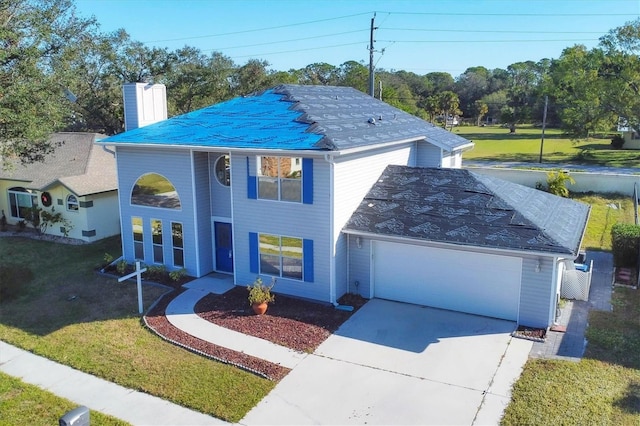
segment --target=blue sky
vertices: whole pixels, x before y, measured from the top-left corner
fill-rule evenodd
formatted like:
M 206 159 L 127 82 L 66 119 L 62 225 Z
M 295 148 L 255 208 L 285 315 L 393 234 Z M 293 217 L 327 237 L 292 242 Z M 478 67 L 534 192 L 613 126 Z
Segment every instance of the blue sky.
M 374 61 L 378 69 L 411 71 L 420 75 L 438 71 L 447 72 L 456 77 L 470 67 L 504 68 L 515 62 L 559 57 L 564 48 L 582 43 L 590 48 L 596 46 L 599 38 L 610 30 L 640 17 L 640 0 L 376 0 L 104 0 L 75 0 L 80 16 L 95 16 L 103 33 L 124 28 L 134 40 L 145 42 L 149 46 L 166 47 L 172 50 L 188 45 L 197 47 L 207 54 L 217 50 L 241 65 L 252 59 L 266 60 L 275 71 L 301 68 L 311 63 L 324 62 L 337 66 L 349 60 L 361 62 L 368 66 L 370 25 L 375 12 Z

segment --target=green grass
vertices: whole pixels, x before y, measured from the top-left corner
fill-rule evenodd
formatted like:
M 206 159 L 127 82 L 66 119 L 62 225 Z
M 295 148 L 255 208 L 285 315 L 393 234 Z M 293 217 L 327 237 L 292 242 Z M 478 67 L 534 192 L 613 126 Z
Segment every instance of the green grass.
M 571 198 L 592 205 L 589 219 L 582 246 L 585 250 L 611 250 L 611 229 L 614 224 L 619 222 L 626 223 L 634 223 L 634 211 L 633 202 L 631 197 L 613 194 L 580 194 L 572 193 Z
M 640 425 L 640 292 L 630 289 L 616 288 L 612 296 L 613 312 L 591 311 L 587 336 L 588 344 L 584 359 L 579 362 L 547 360 L 529 360 L 525 366 L 523 373 L 513 389 L 511 404 L 507 407 L 502 423 L 506 425 L 566 425 L 589 424 Z
M 127 387 L 149 393 L 207 414 L 233 422 L 238 421 L 274 387 L 274 383 L 234 367 L 204 358 L 165 342 L 143 327 L 138 313 L 136 285 L 130 282 L 118 284 L 117 280 L 97 275 L 93 270 L 101 265 L 105 252 L 117 257 L 120 249 L 119 239 L 115 238 L 89 245 L 75 246 L 18 238 L 0 238 L 0 265 L 11 264 L 33 270 L 33 278 L 24 284 L 17 298 L 11 301 L 0 301 L 0 339 L 27 350 Z M 143 286 L 144 303 L 145 309 L 166 290 L 153 286 Z
M 514 385 L 511 402 L 505 411 L 502 424 L 509 425 L 562 425 L 593 424 L 640 425 L 640 291 L 623 288 L 615 288 L 611 302 L 614 307 L 612 312 L 591 311 L 589 318 L 589 326 L 586 333 L 588 344 L 584 359 L 577 363 L 569 361 L 553 360 L 529 360 L 519 380 Z M 611 249 L 610 230 L 612 225 L 617 222 L 633 223 L 633 206 L 629 196 L 574 194 L 573 198 L 593 205 L 583 245 L 587 249 Z
M 508 129 L 497 126 L 478 127 L 474 126 L 462 126 L 454 128 L 453 132 L 475 142 L 475 147 L 471 150 L 465 152 L 463 156 L 465 160 L 476 160 L 539 163 L 541 136 L 541 128 L 529 126 L 519 126 L 515 134 L 510 134 Z M 611 149 L 610 138 L 592 138 L 580 140 L 573 140 L 557 129 L 545 129 L 545 137 L 543 149 L 543 163 L 566 163 L 588 165 L 597 165 L 615 167 L 640 167 L 640 150 L 617 150 Z
M 71 410 L 75 409 L 79 405 L 32 385 L 27 384 L 18 379 L 0 372 L 0 425 L 39 425 L 46 426 L 58 424 L 58 419 Z M 129 424 L 110 416 L 94 411 L 90 411 L 90 424 L 96 426 L 105 425 L 127 425 Z

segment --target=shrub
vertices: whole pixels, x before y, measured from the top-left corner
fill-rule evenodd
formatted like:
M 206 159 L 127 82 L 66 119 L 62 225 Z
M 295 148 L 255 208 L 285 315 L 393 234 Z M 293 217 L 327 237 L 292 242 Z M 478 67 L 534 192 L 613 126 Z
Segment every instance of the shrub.
M 169 276 L 172 281 L 177 282 L 179 281 L 186 276 L 186 271 L 185 267 L 180 269 L 169 272 Z
M 161 282 L 167 275 L 167 270 L 165 265 L 152 265 L 150 266 L 146 266 L 147 270 L 144 274 L 145 279 L 152 281 L 156 281 Z
M 614 260 L 614 265 L 618 267 L 628 266 L 635 267 L 637 266 L 638 258 L 640 251 L 640 226 L 632 224 L 621 223 L 617 223 L 611 228 L 612 245 L 612 249 Z
M 575 180 L 566 172 L 562 171 L 551 171 L 547 173 L 547 180 L 548 192 L 555 195 L 567 198 L 569 195 L 569 191 L 567 187 L 567 183 L 574 184 Z
M 124 260 L 121 260 L 117 263 L 116 268 L 117 272 L 122 275 L 125 273 L 128 265 L 127 261 L 123 259 Z
M 612 137 L 611 141 L 611 145 L 613 149 L 621 149 L 623 146 L 625 141 L 623 137 L 619 134 Z
M 271 292 L 271 290 L 275 284 L 275 278 L 272 278 L 272 283 L 268 286 L 263 284 L 262 279 L 259 277 L 250 285 L 247 288 L 249 292 L 248 299 L 250 305 L 257 304 L 274 302 L 275 296 Z

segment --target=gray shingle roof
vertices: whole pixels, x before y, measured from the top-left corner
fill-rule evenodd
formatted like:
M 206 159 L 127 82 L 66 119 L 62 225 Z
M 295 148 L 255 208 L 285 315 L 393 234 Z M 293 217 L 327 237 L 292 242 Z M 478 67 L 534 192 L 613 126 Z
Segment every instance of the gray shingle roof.
M 465 169 L 414 168 L 404 166 L 388 166 L 344 227 L 345 232 L 398 236 L 413 239 L 490 248 L 550 253 L 573 256 L 577 255 L 588 218 L 590 209 L 588 205 L 517 184 L 475 173 Z
M 102 142 L 120 144 L 144 144 L 194 146 L 244 149 L 327 150 L 335 151 L 370 146 L 399 141 L 424 139 L 447 152 L 473 146 L 470 141 L 387 104 L 350 87 L 322 86 L 281 85 L 264 92 L 234 99 L 107 138 Z
M 57 183 L 61 183 L 79 196 L 115 190 L 117 189 L 117 182 L 115 158 L 114 154 L 105 150 L 105 147 L 93 144 L 96 138 L 102 136 L 92 133 L 62 133 L 51 134 L 50 141 L 56 148 L 53 153 L 46 156 L 44 162 L 38 162 L 26 165 L 14 164 L 8 169 L 0 169 L 0 179 L 15 180 L 24 182 L 23 186 L 29 189 L 44 190 Z

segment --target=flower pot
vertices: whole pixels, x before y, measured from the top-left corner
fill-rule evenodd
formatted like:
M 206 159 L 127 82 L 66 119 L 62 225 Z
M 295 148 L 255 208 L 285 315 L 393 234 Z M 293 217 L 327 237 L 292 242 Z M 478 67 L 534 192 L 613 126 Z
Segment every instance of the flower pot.
M 255 314 L 259 315 L 263 315 L 266 311 L 268 306 L 269 305 L 265 302 L 261 303 L 256 303 L 252 304 L 252 308 L 253 308 Z

